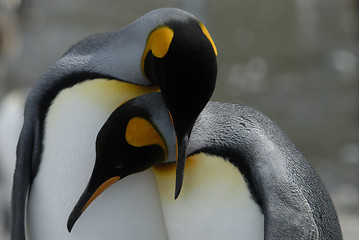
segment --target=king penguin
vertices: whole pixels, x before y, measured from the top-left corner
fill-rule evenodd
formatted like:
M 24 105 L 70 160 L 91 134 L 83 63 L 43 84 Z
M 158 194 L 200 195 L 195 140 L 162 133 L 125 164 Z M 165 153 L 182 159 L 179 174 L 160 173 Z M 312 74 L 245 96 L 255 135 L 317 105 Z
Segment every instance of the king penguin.
M 341 231 L 336 213 L 328 193 L 317 175 L 302 155 L 274 123 L 254 109 L 241 105 L 209 102 L 215 86 L 217 70 L 217 49 L 205 26 L 192 15 L 179 9 L 166 8 L 151 11 L 118 32 L 92 35 L 76 44 L 42 76 L 27 98 L 23 128 L 18 142 L 12 201 L 12 240 L 69 239 L 73 240 L 94 239 L 336 239 L 341 239 Z

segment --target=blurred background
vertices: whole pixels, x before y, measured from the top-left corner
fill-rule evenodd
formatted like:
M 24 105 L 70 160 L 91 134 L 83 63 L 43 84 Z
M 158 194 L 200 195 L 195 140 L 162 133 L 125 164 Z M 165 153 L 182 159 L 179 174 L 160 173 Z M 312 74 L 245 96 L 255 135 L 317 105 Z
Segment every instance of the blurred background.
M 49 66 L 55 62 L 72 44 L 93 33 L 118 30 L 152 9 L 163 7 L 177 7 L 193 13 L 204 23 L 214 39 L 219 53 L 218 58 L 219 69 L 217 86 L 212 99 L 216 101 L 223 101 L 250 105 L 265 113 L 277 123 L 304 154 L 318 172 L 328 189 L 337 209 L 345 239 L 358 239 L 359 233 L 359 52 L 359 1 L 355 0 L 204 0 L 145 0 L 141 1 L 125 0 L 0 0 L 0 217 L 0 239 L 8 239 L 7 227 L 10 185 L 15 157 L 15 148 L 21 125 L 24 97 L 29 89 Z

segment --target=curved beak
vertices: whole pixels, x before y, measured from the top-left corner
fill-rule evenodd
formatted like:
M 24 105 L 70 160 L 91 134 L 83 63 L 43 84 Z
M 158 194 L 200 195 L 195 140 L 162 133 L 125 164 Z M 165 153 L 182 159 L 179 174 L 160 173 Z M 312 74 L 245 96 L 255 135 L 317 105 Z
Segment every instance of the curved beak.
M 91 203 L 104 191 L 119 180 L 131 174 L 141 172 L 155 165 L 161 164 L 165 161 L 175 161 L 177 153 L 176 135 L 173 126 L 172 121 L 162 98 L 161 93 L 156 92 L 140 96 L 129 101 L 123 104 L 114 111 L 100 130 L 96 140 L 96 162 L 90 179 L 86 188 L 69 216 L 67 224 L 68 231 L 71 231 L 75 223 Z
M 102 193 L 108 188 L 115 183 L 121 178 L 120 176 L 116 176 L 108 178 L 109 179 L 103 178 L 102 179 L 103 173 L 98 171 L 96 167 L 95 166 L 95 170 L 92 175 L 92 176 L 89 181 L 87 186 L 79 200 L 75 206 L 68 219 L 67 226 L 68 231 L 71 232 L 72 229 L 74 225 L 78 219 L 91 203 Z
M 183 182 L 184 170 L 185 166 L 186 154 L 189 137 L 189 133 L 184 133 L 184 135 L 180 137 L 178 145 L 178 155 L 176 169 L 176 179 L 175 190 L 175 194 L 174 198 L 177 199 L 180 193 L 182 186 Z

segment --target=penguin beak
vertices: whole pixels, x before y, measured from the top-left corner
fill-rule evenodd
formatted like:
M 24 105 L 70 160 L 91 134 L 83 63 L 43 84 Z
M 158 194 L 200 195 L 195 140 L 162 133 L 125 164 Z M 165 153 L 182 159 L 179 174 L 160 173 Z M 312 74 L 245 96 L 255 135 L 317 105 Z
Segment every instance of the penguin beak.
M 68 219 L 67 226 L 68 231 L 71 232 L 72 229 L 74 225 L 78 219 L 90 204 L 102 193 L 108 188 L 115 183 L 122 177 L 118 176 L 111 177 L 107 179 L 103 178 L 103 173 L 96 169 L 99 169 L 97 168 L 94 169 L 98 171 L 94 171 L 90 180 L 87 186 Z
M 174 198 L 177 199 L 180 193 L 182 187 L 184 172 L 186 156 L 187 147 L 189 138 L 189 134 L 190 133 L 187 132 L 183 133 L 177 134 L 177 136 L 181 136 L 179 140 L 178 149 L 177 148 L 178 155 L 176 169 L 176 177 L 175 194 Z

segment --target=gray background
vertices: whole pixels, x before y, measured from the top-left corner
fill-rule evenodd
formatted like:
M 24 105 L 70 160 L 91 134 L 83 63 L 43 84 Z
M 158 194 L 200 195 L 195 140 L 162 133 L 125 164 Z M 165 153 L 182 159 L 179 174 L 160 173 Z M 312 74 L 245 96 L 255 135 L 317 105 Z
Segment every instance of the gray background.
M 216 89 L 212 98 L 216 101 L 243 103 L 259 109 L 275 121 L 287 134 L 313 165 L 325 183 L 334 201 L 340 218 L 345 239 L 357 239 L 359 232 L 359 130 L 358 42 L 359 4 L 353 0 L 199 0 L 154 0 L 150 1 L 118 0 L 26 0 L 19 9 L 11 10 L 11 6 L 5 7 L 7 0 L 0 0 L 2 7 L 0 13 L 0 99 L 13 89 L 30 87 L 52 63 L 56 61 L 72 44 L 93 33 L 118 30 L 152 9 L 162 7 L 178 7 L 193 13 L 204 23 L 211 34 L 217 46 L 219 71 Z M 7 239 L 5 231 L 0 227 L 0 239 Z

